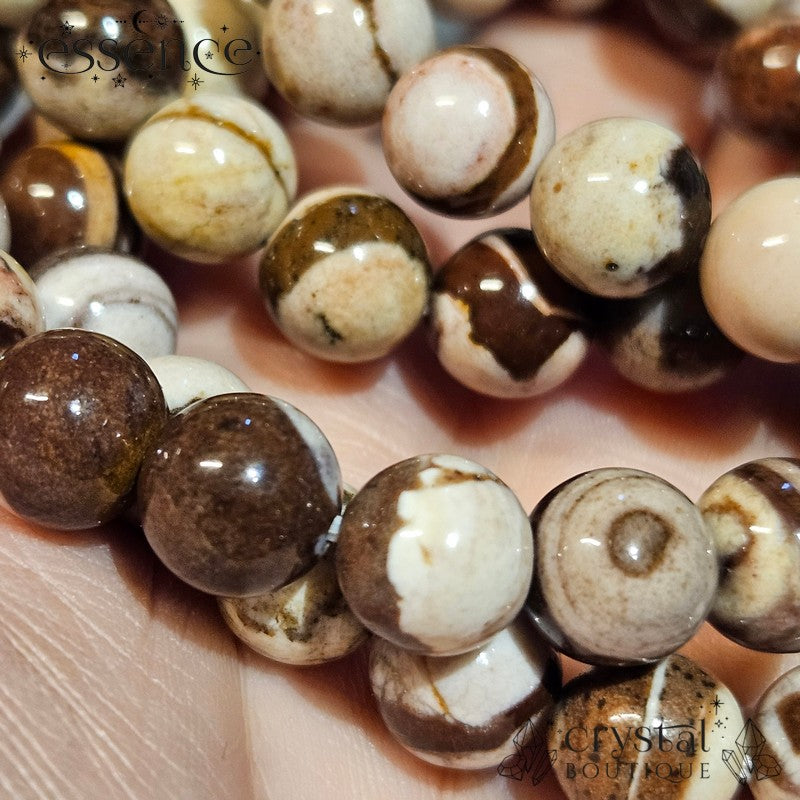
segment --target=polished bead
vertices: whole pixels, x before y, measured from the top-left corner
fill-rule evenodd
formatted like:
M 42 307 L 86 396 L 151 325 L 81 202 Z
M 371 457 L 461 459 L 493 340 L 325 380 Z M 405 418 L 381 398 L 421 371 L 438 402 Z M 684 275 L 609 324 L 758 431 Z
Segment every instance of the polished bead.
M 263 297 L 278 326 L 293 343 L 316 356 L 333 361 L 364 361 L 385 355 L 415 328 L 427 307 L 431 271 L 424 242 L 413 223 L 399 207 L 386 198 L 350 187 L 335 187 L 314 192 L 301 200 L 289 213 L 269 241 L 260 264 L 260 281 Z
M 291 145 L 279 125 L 262 107 L 241 97 L 201 93 L 195 98 L 181 99 L 161 109 L 143 125 L 129 143 L 124 168 L 124 189 L 134 217 L 148 236 L 172 254 L 191 260 L 216 264 L 254 251 L 263 245 L 287 211 L 296 190 L 297 172 Z
M 762 358 L 779 362 L 800 362 L 800 264 L 796 257 L 800 236 L 800 177 L 785 177 L 759 184 L 738 197 L 715 219 L 705 245 L 700 265 L 701 287 L 704 301 L 712 318 L 726 336 L 743 349 Z
M 536 175 L 531 194 L 531 218 L 533 231 L 545 256 L 564 278 L 583 290 L 605 297 L 637 297 L 697 262 L 710 222 L 710 193 L 708 181 L 693 156 L 677 134 L 654 123 L 634 118 L 611 118 L 591 122 L 565 136 L 549 151 Z
M 38 290 L 28 274 L 15 259 L 0 249 L 0 353 L 23 338 L 42 332 L 45 328 L 45 318 Z
M 776 15 L 743 31 L 724 47 L 717 62 L 714 81 L 715 101 L 719 110 L 729 122 L 767 136 L 779 139 L 795 148 L 800 129 L 800 19 L 795 15 Z
M 753 772 L 749 786 L 756 800 L 795 800 L 800 794 L 800 665 L 786 672 L 769 687 L 758 702 L 754 714 L 752 734 L 756 745 L 760 745 L 753 756 Z
M 721 476 L 704 493 L 697 503 L 713 537 L 719 562 L 720 585 L 708 620 L 724 634 L 745 647 L 773 652 L 800 652 L 800 460 L 781 458 L 769 458 L 746 463 Z
M 41 258 L 61 249 L 81 245 L 113 249 L 121 234 L 117 180 L 110 164 L 103 154 L 94 148 L 74 142 L 63 141 L 32 146 L 11 162 L 0 179 L 0 191 L 8 207 L 12 233 L 11 252 L 28 270 Z
M 80 529 L 102 524 L 117 515 L 126 505 L 142 461 L 160 433 L 166 418 L 166 408 L 157 380 L 141 358 L 118 342 L 96 333 L 77 330 L 54 330 L 26 338 L 7 351 L 0 362 L 0 491 L 6 504 L 18 515 L 49 528 Z
M 535 548 L 535 570 L 526 609 L 555 647 L 575 659 L 594 664 L 621 665 L 650 662 L 672 653 L 692 637 L 706 617 L 717 586 L 717 564 L 710 535 L 696 506 L 674 486 L 649 473 L 623 468 L 604 468 L 583 473 L 561 484 L 545 496 L 531 514 Z
M 711 385 L 726 376 L 740 361 L 742 354 L 721 332 L 710 318 L 701 297 L 697 269 L 691 269 L 674 277 L 641 298 L 606 302 L 598 312 L 598 337 L 616 370 L 635 385 L 658 392 L 673 393 L 696 390 Z
M 474 648 L 510 622 L 521 608 L 530 582 L 532 555 L 530 527 L 517 498 L 499 478 L 480 465 L 454 455 L 427 455 L 408 459 L 389 467 L 370 480 L 349 504 L 345 512 L 337 545 L 337 569 L 342 590 L 351 609 L 371 631 L 410 651 L 430 655 L 452 655 Z
M 548 391 L 568 379 L 585 357 L 589 345 L 586 297 L 561 279 L 542 256 L 530 231 L 522 229 L 500 229 L 479 236 L 457 251 L 436 273 L 433 286 L 432 309 L 430 320 L 436 352 L 442 365 L 454 378 L 475 391 L 502 398 L 531 396 Z
M 73 327 L 99 332 L 118 340 L 146 359 L 173 353 L 176 345 L 178 320 L 175 300 L 168 286 L 155 270 L 136 257 L 124 254 L 82 248 L 49 257 L 39 262 L 33 274 L 45 314 L 47 329 Z
M 515 741 L 524 736 L 541 741 L 561 683 L 560 665 L 554 654 L 522 616 L 494 635 L 481 647 L 460 655 L 445 657 L 433 657 L 412 653 L 376 636 L 370 645 L 370 681 L 381 715 L 394 737 L 413 754 L 433 764 L 463 769 L 495 768 L 515 753 Z
M 147 360 L 161 386 L 169 412 L 175 413 L 200 400 L 221 394 L 249 392 L 250 388 L 235 374 L 217 363 L 200 358 L 182 355 L 164 355 Z
M 380 118 L 390 89 L 400 75 L 431 53 L 435 47 L 434 25 L 427 0 L 385 0 L 366 2 L 358 0 L 278 0 L 267 5 L 262 25 L 262 51 L 266 72 L 272 84 L 299 113 L 335 124 L 367 124 Z
M 741 753 L 736 743 L 745 723 L 738 702 L 730 690 L 690 659 L 676 654 L 645 670 L 594 668 L 566 684 L 550 727 L 548 747 L 555 756 L 553 768 L 567 800 L 609 800 L 614 797 L 635 800 L 698 798 L 705 800 L 731 800 L 741 786 L 729 753 Z
M 309 569 L 313 565 L 315 543 L 324 536 L 340 509 L 341 495 L 339 468 L 331 447 L 318 427 L 298 410 L 284 401 L 256 394 L 223 394 L 200 401 L 172 416 L 159 442 L 143 465 L 139 481 L 138 500 L 143 530 L 153 549 L 166 566 L 185 582 L 211 594 L 240 597 L 257 595 L 279 588 Z
M 185 79 L 183 69 L 185 55 L 181 28 L 170 5 L 164 0 L 115 0 L 111 3 L 94 0 L 49 0 L 18 34 L 15 48 L 30 51 L 30 57 L 17 61 L 17 68 L 23 85 L 40 113 L 62 130 L 78 138 L 96 141 L 121 141 L 160 106 L 180 95 Z
M 506 53 L 494 48 L 459 46 L 438 53 L 403 76 L 391 92 L 383 117 L 382 138 L 387 164 L 398 183 L 419 202 L 441 213 L 478 218 L 498 213 L 520 200 L 528 191 L 539 163 L 554 141 L 555 131 L 552 107 L 543 87 L 524 65 Z

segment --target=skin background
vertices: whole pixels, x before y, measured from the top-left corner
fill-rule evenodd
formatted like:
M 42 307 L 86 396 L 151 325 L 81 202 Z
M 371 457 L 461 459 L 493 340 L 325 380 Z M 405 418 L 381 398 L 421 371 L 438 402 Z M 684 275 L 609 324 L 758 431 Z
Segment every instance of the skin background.
M 214 600 L 182 585 L 155 561 L 139 533 L 122 523 L 94 532 L 64 534 L 35 528 L 0 510 L 0 796 L 38 800 L 180 798 L 195 800 L 388 798 L 394 799 L 562 798 L 553 778 L 536 788 L 486 772 L 472 775 L 431 767 L 408 755 L 384 730 L 367 687 L 364 651 L 330 666 L 301 669 L 273 664 L 239 646 L 221 621 Z M 253 390 L 279 396 L 298 406 L 320 425 L 338 454 L 345 480 L 356 486 L 396 460 L 424 452 L 452 452 L 485 464 L 509 484 L 529 511 L 551 487 L 581 471 L 603 466 L 629 466 L 657 473 L 695 500 L 718 475 L 752 458 L 798 454 L 798 368 L 745 359 L 729 378 L 709 390 L 671 398 L 637 389 L 617 376 L 597 349 L 569 382 L 543 398 L 514 402 L 485 399 L 462 388 L 441 372 L 422 333 L 415 334 L 392 356 L 363 366 L 328 365 L 291 348 L 268 318 L 256 288 L 256 258 L 220 267 L 187 265 L 162 256 L 163 274 L 177 297 L 181 321 L 178 352 L 215 360 L 237 373 Z M 619 20 L 562 21 L 525 3 L 483 25 L 476 40 L 505 48 L 537 73 L 552 97 L 559 137 L 593 118 L 636 114 L 680 131 L 708 170 L 716 214 L 739 192 L 763 179 L 797 169 L 793 157 L 753 138 L 717 127 L 705 113 L 707 73 L 686 65 L 641 32 Z M 475 234 L 493 227 L 529 224 L 526 201 L 493 220 L 452 221 L 421 209 L 396 186 L 382 159 L 378 129 L 337 130 L 299 119 L 273 96 L 268 103 L 285 125 L 298 155 L 301 193 L 331 183 L 361 184 L 390 196 L 418 223 L 437 265 Z M 761 654 L 738 647 L 706 627 L 683 650 L 730 687 L 748 711 L 769 682 L 800 659 Z M 582 666 L 565 660 L 566 677 L 574 676 Z

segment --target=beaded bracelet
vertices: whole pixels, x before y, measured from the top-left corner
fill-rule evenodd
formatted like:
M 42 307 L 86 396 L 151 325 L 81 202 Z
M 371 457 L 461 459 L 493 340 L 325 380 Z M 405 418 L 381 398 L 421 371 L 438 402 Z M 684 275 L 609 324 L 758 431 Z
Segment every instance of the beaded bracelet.
M 526 762 L 524 748 L 528 746 L 527 744 L 523 743 L 520 746 L 520 762 L 524 766 Z M 588 769 L 589 775 L 586 774 L 587 771 L 585 765 L 580 765 L 580 770 L 583 775 L 587 780 L 591 780 L 591 769 Z M 526 715 L 523 719 L 534 716 L 531 710 L 529 709 Z M 512 634 L 512 641 L 515 637 L 519 638 L 519 634 Z M 723 700 L 727 702 L 728 698 L 727 695 L 720 695 L 725 698 Z M 624 546 L 622 550 L 623 556 L 626 551 Z M 658 765 L 654 765 L 654 773 Z M 603 695 L 608 697 L 608 691 Z M 661 669 L 666 669 L 670 667 L 665 666 Z M 394 716 L 397 717 L 397 712 L 394 712 Z M 666 664 L 673 663 L 671 662 L 663 662 Z M 776 704 L 780 704 L 780 700 L 778 700 Z M 592 785 L 596 788 L 597 783 Z M 552 681 L 548 681 L 545 683 L 552 683 Z M 581 744 L 578 744 L 578 748 L 582 746 Z M 439 662 L 439 664 L 443 664 L 445 662 Z M 690 671 L 687 667 L 685 671 Z M 720 699 L 715 696 L 714 700 L 715 699 Z M 654 538 L 658 539 L 658 535 Z M 389 691 L 395 691 L 390 689 Z M 711 700 L 710 696 L 708 699 Z M 386 680 L 385 678 L 381 680 Z M 502 683 L 505 685 L 505 682 Z M 630 555 L 630 553 L 627 554 Z

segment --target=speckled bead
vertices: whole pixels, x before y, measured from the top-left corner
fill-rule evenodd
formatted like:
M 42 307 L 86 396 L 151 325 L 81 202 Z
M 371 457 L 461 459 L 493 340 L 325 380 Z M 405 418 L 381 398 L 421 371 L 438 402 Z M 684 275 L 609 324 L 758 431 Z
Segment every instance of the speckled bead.
M 129 498 L 142 460 L 154 443 L 166 420 L 166 408 L 158 383 L 144 361 L 129 349 L 101 334 L 77 330 L 48 331 L 20 341 L 3 355 L 0 365 L 0 490 L 5 504 L 20 516 L 43 526 L 65 530 L 87 528 L 104 523 L 122 511 Z
M 44 331 L 45 327 L 44 313 L 37 288 L 27 273 L 16 260 L 0 249 L 0 353 L 24 338 Z
M 731 800 L 739 788 L 740 772 L 736 772 L 732 760 L 725 760 L 726 752 L 739 753 L 736 741 L 744 726 L 740 705 L 729 689 L 692 661 L 682 655 L 674 655 L 647 669 L 592 669 L 566 685 L 553 717 L 548 746 L 555 756 L 553 768 L 567 800 L 606 800 L 614 797 L 629 800 L 691 800 Z
M 484 645 L 461 655 L 437 658 L 411 653 L 381 638 L 372 639 L 370 655 L 370 681 L 381 715 L 394 737 L 413 754 L 433 764 L 462 769 L 495 768 L 515 751 L 514 740 L 526 726 L 530 736 L 543 734 L 561 684 L 560 665 L 552 650 L 546 646 L 524 618 L 519 618 L 495 635 Z
M 714 85 L 717 108 L 727 121 L 773 138 L 777 138 L 795 148 L 800 132 L 800 19 L 795 15 L 777 15 L 743 31 L 723 48 L 716 65 Z
M 160 384 L 170 413 L 175 413 L 200 400 L 221 394 L 251 392 L 250 388 L 235 374 L 219 364 L 205 359 L 181 355 L 164 355 L 147 360 Z
M 340 471 L 332 450 L 319 428 L 297 409 L 281 400 L 256 394 L 222 394 L 196 403 L 171 418 L 155 449 L 144 462 L 138 484 L 138 504 L 145 535 L 161 561 L 181 579 L 207 593 L 234 597 L 255 596 L 283 586 L 313 566 L 315 543 L 324 535 L 339 512 L 341 502 Z
M 531 196 L 531 218 L 533 231 L 544 254 L 562 276 L 581 289 L 605 297 L 637 297 L 697 262 L 710 222 L 710 192 L 707 179 L 688 148 L 675 133 L 654 123 L 634 118 L 609 118 L 586 124 L 561 139 L 547 154 L 534 180 Z
M 129 255 L 90 249 L 78 249 L 47 258 L 39 262 L 33 274 L 44 310 L 47 329 L 73 327 L 102 333 L 121 342 L 145 359 L 173 353 L 176 345 L 178 320 L 175 300 L 167 284 L 153 269 L 139 259 Z
M 337 568 L 341 588 L 351 609 L 371 631 L 401 647 L 425 655 L 453 655 L 477 647 L 514 618 L 522 606 L 530 581 L 533 555 L 529 523 L 514 493 L 488 469 L 458 456 L 426 454 L 397 463 L 375 476 L 357 493 L 345 511 L 337 545 Z
M 357 188 L 335 187 L 312 192 L 293 208 L 269 240 L 260 265 L 260 287 L 267 306 L 280 329 L 296 346 L 325 360 L 353 362 L 383 357 L 415 328 L 427 307 L 431 271 L 423 239 L 410 219 L 392 201 Z
M 756 800 L 795 800 L 800 794 L 800 667 L 795 667 L 776 680 L 766 691 L 757 704 L 753 720 L 755 727 L 752 734 L 755 744 L 759 745 L 749 786 Z
M 389 96 L 383 118 L 382 139 L 387 165 L 400 185 L 420 203 L 444 214 L 472 217 L 495 215 L 520 200 L 529 189 L 536 170 L 555 137 L 554 114 L 545 90 L 524 65 L 503 51 L 486 47 L 459 46 L 444 50 L 415 67 L 400 79 Z
M 746 463 L 720 477 L 704 493 L 697 502 L 713 538 L 719 561 L 720 585 L 708 620 L 724 634 L 745 647 L 773 652 L 800 652 L 800 490 L 800 461 L 794 459 L 770 458 Z
M 15 50 L 25 49 L 29 56 L 16 62 L 21 81 L 39 112 L 62 130 L 78 138 L 94 141 L 122 141 L 138 125 L 161 106 L 180 94 L 185 80 L 183 69 L 185 55 L 181 27 L 171 6 L 164 0 L 115 0 L 111 3 L 94 0 L 49 0 L 17 35 Z
M 75 142 L 61 141 L 32 146 L 15 158 L 0 178 L 0 191 L 7 205 L 12 231 L 11 252 L 27 269 L 31 269 L 39 259 L 61 249 L 82 245 L 113 249 L 121 235 L 118 184 L 110 163 L 101 152 L 94 148 Z
M 643 5 L 659 32 L 670 45 L 677 48 L 684 58 L 705 64 L 713 63 L 721 47 L 737 34 L 742 28 L 750 25 L 768 12 L 776 4 L 776 0 L 644 0 Z
M 403 73 L 433 52 L 435 45 L 433 18 L 426 0 L 325 0 L 324 4 L 316 0 L 309 6 L 308 0 L 278 0 L 267 5 L 262 24 L 262 51 L 265 69 L 272 84 L 299 113 L 333 124 L 365 124 L 379 120 L 391 87 Z
M 725 337 L 710 318 L 701 297 L 697 269 L 691 269 L 674 277 L 641 298 L 605 302 L 598 312 L 598 338 L 618 372 L 634 384 L 656 392 L 673 393 L 692 391 L 711 385 L 729 374 L 742 358 L 742 352 Z
M 296 191 L 297 173 L 292 147 L 279 125 L 262 107 L 244 98 L 209 93 L 173 102 L 151 117 L 129 142 L 124 168 L 124 188 L 132 213 L 146 234 L 166 250 L 180 257 L 199 262 L 218 263 L 252 252 L 261 247 L 286 213 Z
M 530 515 L 535 545 L 535 569 L 526 608 L 543 633 L 557 649 L 574 658 L 592 664 L 624 665 L 653 661 L 670 654 L 691 638 L 707 615 L 717 586 L 717 564 L 710 535 L 696 506 L 671 484 L 649 473 L 623 468 L 608 468 L 589 471 L 564 482 L 545 496 Z
M 242 598 L 219 598 L 219 605 L 224 620 L 235 635 L 255 651 L 268 658 L 285 663 L 301 666 L 325 663 L 344 657 L 358 648 L 367 638 L 368 632 L 347 606 L 337 580 L 334 556 L 336 545 L 332 542 L 311 569 L 299 578 L 276 591 L 254 597 Z M 356 492 L 345 486 L 344 506 Z M 329 534 L 329 538 L 335 539 L 335 534 Z
M 726 207 L 711 226 L 700 264 L 701 288 L 704 301 L 712 318 L 726 336 L 743 349 L 762 358 L 779 362 L 800 362 L 800 266 L 795 256 L 800 237 L 800 177 L 785 177 L 761 183 L 742 194 Z
M 436 352 L 440 362 L 454 378 L 475 391 L 501 398 L 526 397 L 546 392 L 566 380 L 583 361 L 589 345 L 586 297 L 561 280 L 542 256 L 530 231 L 522 229 L 500 229 L 478 236 L 454 254 L 436 273 L 433 286 L 430 321 Z

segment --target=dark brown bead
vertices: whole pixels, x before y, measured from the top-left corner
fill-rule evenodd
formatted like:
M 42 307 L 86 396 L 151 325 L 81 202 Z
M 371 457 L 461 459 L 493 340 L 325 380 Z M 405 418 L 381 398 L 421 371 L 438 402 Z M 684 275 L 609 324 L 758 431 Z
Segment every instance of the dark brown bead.
M 255 393 L 219 395 L 196 403 L 171 419 L 158 445 L 142 466 L 138 495 L 142 524 L 150 544 L 166 566 L 187 583 L 214 595 L 245 596 L 270 592 L 300 575 L 313 564 L 315 545 L 326 533 L 341 507 L 340 473 L 333 451 L 322 433 L 307 417 L 285 402 Z
M 154 443 L 166 419 L 166 409 L 159 383 L 145 362 L 128 348 L 105 336 L 87 331 L 67 329 L 46 332 L 24 339 L 6 352 L 0 361 L 0 492 L 8 506 L 20 516 L 48 527 L 64 529 L 84 529 L 108 521 L 123 509 L 133 488 L 141 462 Z

